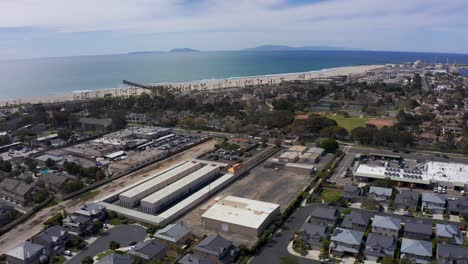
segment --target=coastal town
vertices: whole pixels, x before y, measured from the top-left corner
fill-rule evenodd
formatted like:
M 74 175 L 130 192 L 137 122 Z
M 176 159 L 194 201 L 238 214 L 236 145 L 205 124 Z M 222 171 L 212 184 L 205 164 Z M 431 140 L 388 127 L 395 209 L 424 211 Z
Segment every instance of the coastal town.
M 0 263 L 28 264 L 49 263 L 91 264 L 188 263 L 368 263 L 466 263 L 468 254 L 468 78 L 462 74 L 467 65 L 429 63 L 418 61 L 399 64 L 372 65 L 338 68 L 326 71 L 172 84 L 137 84 L 118 89 L 17 100 L 3 100 L 0 111 Z

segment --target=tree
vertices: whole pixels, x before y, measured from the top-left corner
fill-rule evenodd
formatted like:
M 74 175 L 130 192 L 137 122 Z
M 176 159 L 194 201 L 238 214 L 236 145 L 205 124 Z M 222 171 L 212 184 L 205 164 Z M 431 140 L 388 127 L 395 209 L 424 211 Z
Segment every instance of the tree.
M 2 165 L 2 170 L 5 172 L 11 172 L 12 170 L 12 164 L 8 161 L 4 161 Z
M 348 136 L 348 132 L 344 127 L 338 126 L 332 126 L 324 128 L 320 131 L 320 137 L 327 138 L 338 139 L 342 139 L 347 137 Z
M 56 163 L 55 161 L 50 158 L 49 158 L 45 161 L 45 165 L 49 168 L 54 168 Z
M 59 138 L 63 140 L 68 141 L 73 134 L 73 132 L 71 130 L 67 129 L 63 129 L 58 131 L 58 138 Z
M 275 138 L 274 141 L 275 146 L 280 147 L 282 144 L 282 139 L 280 138 Z
M 91 256 L 87 256 L 82 260 L 82 264 L 93 264 L 94 262 L 93 258 Z
M 116 249 L 120 248 L 120 244 L 119 243 L 115 241 L 111 241 L 109 244 L 109 248 L 112 250 L 116 250 Z
M 299 262 L 297 257 L 290 255 L 286 255 L 288 256 L 281 256 L 280 259 L 280 264 L 298 264 Z
M 404 257 L 400 259 L 400 264 L 414 264 L 417 262 L 414 259 L 409 257 L 405 255 Z
M 339 145 L 337 141 L 333 139 L 331 139 L 327 138 L 329 139 L 324 139 L 319 142 L 319 147 L 323 148 L 327 153 L 335 153 L 336 151 L 339 147 Z

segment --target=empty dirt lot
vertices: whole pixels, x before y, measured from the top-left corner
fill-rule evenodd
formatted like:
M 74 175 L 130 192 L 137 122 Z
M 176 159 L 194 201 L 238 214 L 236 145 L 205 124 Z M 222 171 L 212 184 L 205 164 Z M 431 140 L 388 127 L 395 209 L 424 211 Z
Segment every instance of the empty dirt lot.
M 204 212 L 218 198 L 230 195 L 236 196 L 268 202 L 280 204 L 282 212 L 300 191 L 305 188 L 308 183 L 311 179 L 309 175 L 287 172 L 281 170 L 277 171 L 265 168 L 261 164 L 218 193 L 214 195 L 208 200 L 191 211 L 180 219 L 183 224 L 189 227 L 195 235 L 212 234 L 217 233 L 210 230 L 204 229 L 201 225 L 201 216 Z M 222 235 L 239 243 L 251 245 L 255 242 L 252 238 L 237 235 L 221 233 Z

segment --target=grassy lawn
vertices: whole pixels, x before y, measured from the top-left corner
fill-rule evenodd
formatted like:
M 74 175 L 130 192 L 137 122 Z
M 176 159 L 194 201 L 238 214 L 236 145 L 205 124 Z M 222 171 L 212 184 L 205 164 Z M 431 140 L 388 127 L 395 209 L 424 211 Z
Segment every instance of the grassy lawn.
M 100 260 L 105 257 L 113 253 L 113 250 L 109 250 L 111 249 L 108 250 L 101 253 L 96 256 L 97 260 Z
M 52 258 L 50 263 L 55 264 L 61 264 L 66 262 L 66 258 L 64 256 L 60 255 L 61 256 L 56 256 Z
M 51 201 L 47 203 L 45 207 L 48 208 L 46 207 L 51 207 L 56 205 L 60 203 L 61 201 L 61 200 L 55 197 L 55 198 L 51 200 Z
M 327 114 L 326 117 L 335 120 L 338 124 L 338 125 L 343 127 L 349 131 L 350 133 L 355 127 L 365 126 L 369 118 L 351 117 L 346 117 L 342 115 L 339 115 Z
M 339 201 L 342 195 L 342 191 L 340 190 L 327 189 L 323 189 L 320 194 L 321 199 L 326 203 L 330 203 Z

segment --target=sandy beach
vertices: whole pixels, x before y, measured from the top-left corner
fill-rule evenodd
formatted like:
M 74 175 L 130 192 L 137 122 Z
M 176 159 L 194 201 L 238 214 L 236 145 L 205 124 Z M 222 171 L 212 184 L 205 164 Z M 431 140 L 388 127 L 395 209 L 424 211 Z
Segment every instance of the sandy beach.
M 283 82 L 301 80 L 309 80 L 319 78 L 327 78 L 335 76 L 345 75 L 349 76 L 362 74 L 369 71 L 384 67 L 384 65 L 363 65 L 361 66 L 342 67 L 318 71 L 304 72 L 300 73 L 278 74 L 260 76 L 240 77 L 187 82 L 175 83 L 157 83 L 151 85 L 162 85 L 176 88 L 187 91 L 190 90 L 207 90 L 229 88 L 252 86 L 266 84 L 273 85 Z M 52 103 L 81 100 L 86 100 L 94 98 L 107 97 L 126 97 L 139 95 L 147 91 L 147 89 L 134 87 L 121 87 L 123 88 L 103 89 L 99 90 L 83 91 L 53 95 L 15 99 L 0 99 L 0 106 L 45 103 Z

